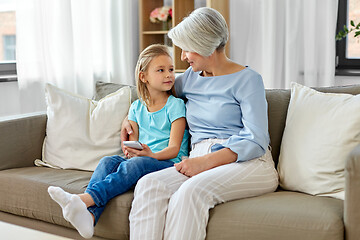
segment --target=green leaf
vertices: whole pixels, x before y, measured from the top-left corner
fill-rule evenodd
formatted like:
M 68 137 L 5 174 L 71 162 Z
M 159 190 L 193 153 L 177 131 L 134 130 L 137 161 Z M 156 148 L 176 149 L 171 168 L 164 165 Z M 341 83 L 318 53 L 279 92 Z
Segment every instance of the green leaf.
M 335 38 L 337 41 L 341 40 L 342 38 L 339 33 L 338 33 Z
M 354 37 L 359 37 L 360 35 L 360 22 L 356 25 L 354 21 L 352 20 L 351 19 L 350 24 L 352 27 L 349 29 L 346 24 L 343 26 L 343 30 L 341 30 L 336 34 L 335 39 L 338 41 L 342 39 L 347 37 L 348 34 L 353 32 L 354 30 Z
M 346 37 L 347 33 L 345 33 L 345 32 L 341 30 L 342 31 L 337 32 L 339 33 L 337 34 L 335 39 L 339 41 L 340 40 Z

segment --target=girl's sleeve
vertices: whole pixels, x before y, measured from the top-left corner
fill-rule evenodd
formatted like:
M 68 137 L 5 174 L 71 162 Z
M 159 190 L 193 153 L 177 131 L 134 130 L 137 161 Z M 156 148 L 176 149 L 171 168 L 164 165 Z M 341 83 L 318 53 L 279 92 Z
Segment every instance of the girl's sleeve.
M 133 102 L 130 107 L 128 113 L 128 120 L 129 120 L 133 121 L 137 123 L 136 114 L 135 114 L 139 101 L 140 100 L 137 100 Z
M 179 98 L 175 98 L 175 96 L 172 100 L 168 109 L 168 114 L 170 122 L 172 122 L 178 119 L 178 118 L 185 117 L 186 113 L 186 108 L 183 100 Z
M 245 96 L 239 99 L 242 116 L 243 127 L 238 134 L 230 137 L 227 141 L 222 144 L 216 144 L 212 147 L 212 151 L 216 151 L 225 148 L 229 148 L 238 155 L 237 162 L 241 162 L 257 158 L 265 154 L 267 148 L 269 143 L 268 124 L 267 107 L 267 103 L 265 95 L 265 91 L 262 80 L 261 75 L 256 75 L 255 78 L 249 81 L 250 87 L 246 87 L 246 92 L 242 91 L 240 96 L 246 94 Z

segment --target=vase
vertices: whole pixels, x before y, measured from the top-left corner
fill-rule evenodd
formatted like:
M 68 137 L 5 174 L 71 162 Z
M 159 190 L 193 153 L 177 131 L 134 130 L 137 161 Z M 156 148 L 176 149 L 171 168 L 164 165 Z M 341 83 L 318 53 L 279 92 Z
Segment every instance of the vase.
M 172 22 L 170 21 L 165 21 L 167 22 L 162 22 L 162 29 L 163 31 L 167 31 L 171 28 Z

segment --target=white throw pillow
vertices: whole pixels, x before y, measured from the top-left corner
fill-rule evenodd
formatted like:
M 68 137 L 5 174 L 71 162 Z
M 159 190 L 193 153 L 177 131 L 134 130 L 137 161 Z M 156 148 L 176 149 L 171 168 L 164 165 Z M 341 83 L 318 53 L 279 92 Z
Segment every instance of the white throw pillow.
M 123 120 L 127 114 L 130 106 L 131 96 L 131 92 L 130 87 L 124 87 L 100 100 L 98 102 L 78 95 L 67 92 L 49 84 L 46 84 L 45 91 L 47 106 L 47 120 L 46 135 L 43 146 L 42 161 L 37 159 L 34 163 L 38 166 L 46 166 L 65 169 L 74 169 L 94 171 L 100 159 L 105 156 L 117 155 L 121 153 L 121 144 L 120 135 L 121 125 Z
M 322 93 L 301 85 L 292 83 L 291 96 L 280 152 L 278 168 L 280 179 L 280 186 L 288 190 L 298 191 L 314 195 L 336 197 L 334 198 L 344 199 L 344 189 L 345 183 L 344 174 L 345 162 L 348 155 L 360 142 L 360 95 L 341 94 L 329 93 Z

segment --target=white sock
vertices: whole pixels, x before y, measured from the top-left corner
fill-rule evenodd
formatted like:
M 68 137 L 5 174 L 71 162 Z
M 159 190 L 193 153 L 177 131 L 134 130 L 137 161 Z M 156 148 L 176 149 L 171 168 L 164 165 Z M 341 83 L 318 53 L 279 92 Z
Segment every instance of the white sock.
M 59 187 L 50 186 L 48 189 L 48 192 L 51 198 L 60 205 L 63 210 L 68 203 L 70 199 L 73 194 L 71 194 L 65 191 Z
M 93 236 L 94 228 L 94 223 L 93 218 L 91 214 L 87 209 L 85 204 L 78 195 L 65 192 L 62 188 L 50 186 L 48 189 L 48 192 L 51 198 L 61 206 L 63 213 L 64 218 L 72 224 L 77 230 L 82 237 L 86 238 L 90 238 Z

